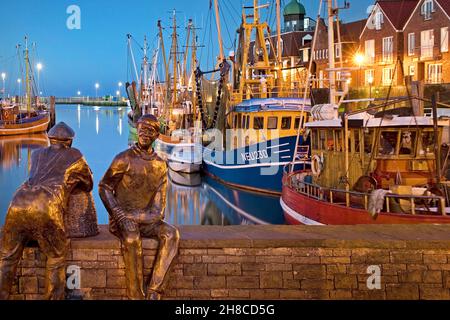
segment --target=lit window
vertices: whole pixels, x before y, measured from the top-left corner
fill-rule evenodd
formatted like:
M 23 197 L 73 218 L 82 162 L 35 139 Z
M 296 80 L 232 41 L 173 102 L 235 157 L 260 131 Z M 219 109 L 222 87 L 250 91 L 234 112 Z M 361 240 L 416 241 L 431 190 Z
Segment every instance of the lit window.
M 373 85 L 374 83 L 374 70 L 372 69 L 370 69 L 365 71 L 365 81 L 366 85 Z
M 393 60 L 393 37 L 385 37 L 387 38 L 383 38 L 383 61 L 385 62 L 389 62 Z
M 384 17 L 382 12 L 381 11 L 377 11 L 375 15 L 375 20 L 374 22 L 376 30 L 381 30 L 383 22 L 384 22 Z
M 434 30 L 432 29 L 430 30 L 426 30 L 421 32 L 421 55 L 422 59 L 427 58 L 432 58 L 433 56 L 434 42 L 435 44 L 434 37 Z
M 365 60 L 369 63 L 374 63 L 375 59 L 375 40 L 368 40 L 366 41 L 365 42 Z
M 336 58 L 340 58 L 341 57 L 342 45 L 343 44 L 339 43 L 335 45 L 335 54 Z
M 428 67 L 428 82 L 434 84 L 442 83 L 442 64 L 430 64 Z
M 415 33 L 411 33 L 409 34 L 408 35 L 408 54 L 409 56 L 413 56 L 415 53 Z
M 384 86 L 390 86 L 392 83 L 393 77 L 393 73 L 394 69 L 392 68 L 384 68 L 383 71 L 383 81 L 382 81 Z
M 425 0 L 421 8 L 421 14 L 423 15 L 425 20 L 430 20 L 431 18 L 431 16 L 434 11 L 434 1 L 432 0 Z
M 411 76 L 415 76 L 415 65 L 410 65 L 409 68 L 409 75 Z
M 447 27 L 443 27 L 445 28 L 441 28 L 441 51 L 442 53 L 447 52 L 449 52 L 449 28 Z

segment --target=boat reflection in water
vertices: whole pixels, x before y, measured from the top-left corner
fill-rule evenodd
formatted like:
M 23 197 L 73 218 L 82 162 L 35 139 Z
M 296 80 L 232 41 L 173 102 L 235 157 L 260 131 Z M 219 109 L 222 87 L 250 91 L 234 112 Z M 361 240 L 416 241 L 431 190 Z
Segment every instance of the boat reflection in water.
M 283 224 L 285 223 L 282 211 L 279 202 L 279 197 L 263 195 L 255 193 L 230 188 L 210 178 L 205 177 L 203 178 L 198 174 L 181 174 L 170 170 L 167 200 L 166 217 L 170 223 L 177 225 L 240 225 Z
M 16 189 L 28 178 L 31 155 L 34 150 L 50 146 L 49 145 L 49 140 L 46 133 L 42 133 L 40 134 L 35 134 L 12 136 L 0 136 L 0 220 L 0 226 L 2 225 L 5 218 L 7 207 Z

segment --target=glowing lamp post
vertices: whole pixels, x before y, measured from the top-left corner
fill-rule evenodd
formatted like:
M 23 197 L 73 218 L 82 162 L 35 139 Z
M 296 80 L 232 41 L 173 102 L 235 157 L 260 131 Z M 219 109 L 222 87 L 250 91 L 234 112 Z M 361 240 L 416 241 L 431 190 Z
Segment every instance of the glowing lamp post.
M 43 65 L 40 63 L 38 63 L 36 67 L 37 68 L 38 80 L 37 82 L 38 92 L 40 92 L 40 72 L 43 68 Z
M 98 98 L 98 90 L 100 86 L 99 83 L 97 83 L 95 84 L 96 94 L 96 98 Z
M 19 78 L 18 77 L 17 82 L 19 86 L 19 99 L 21 99 L 21 86 L 22 80 L 23 79 Z
M 358 87 L 361 81 L 361 72 L 362 66 L 365 60 L 365 59 L 364 55 L 358 53 L 357 55 L 356 53 L 355 59 L 354 57 L 355 63 L 359 66 L 358 81 Z

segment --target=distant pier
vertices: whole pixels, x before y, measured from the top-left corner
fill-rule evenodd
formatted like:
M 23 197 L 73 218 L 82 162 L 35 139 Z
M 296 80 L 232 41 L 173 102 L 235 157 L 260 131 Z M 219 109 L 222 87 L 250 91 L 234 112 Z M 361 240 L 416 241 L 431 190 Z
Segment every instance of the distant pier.
M 66 98 L 55 98 L 55 105 L 74 105 L 97 106 L 115 106 L 120 107 L 127 106 L 127 102 L 121 99 L 119 100 L 115 98 L 114 99 L 110 98 L 98 97 L 70 97 Z M 44 101 L 51 98 L 45 98 L 41 97 L 40 99 Z

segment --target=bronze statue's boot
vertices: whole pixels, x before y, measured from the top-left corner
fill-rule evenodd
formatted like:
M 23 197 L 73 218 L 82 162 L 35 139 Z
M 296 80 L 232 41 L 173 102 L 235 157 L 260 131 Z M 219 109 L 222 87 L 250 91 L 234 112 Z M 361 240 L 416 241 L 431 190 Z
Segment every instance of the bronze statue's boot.
M 145 296 L 143 286 L 144 282 L 143 269 L 142 242 L 139 234 L 131 234 L 126 236 L 122 243 L 122 248 L 124 261 L 126 269 L 127 293 L 129 300 L 144 300 Z
M 161 300 L 161 295 L 160 293 L 150 289 L 148 289 L 146 297 L 146 300 Z

